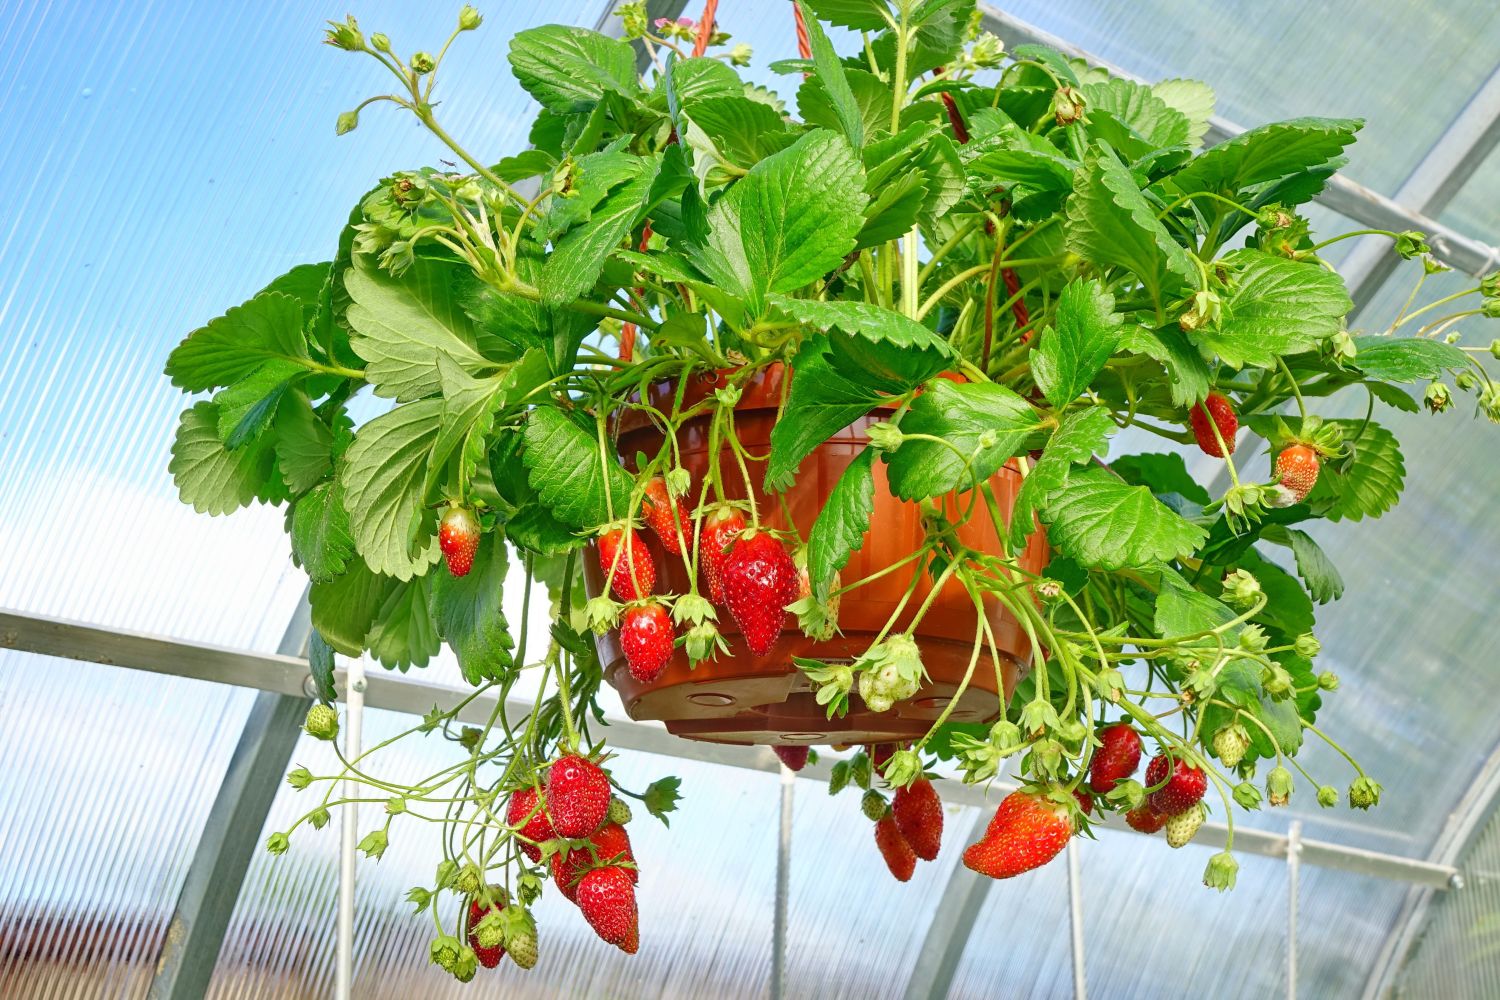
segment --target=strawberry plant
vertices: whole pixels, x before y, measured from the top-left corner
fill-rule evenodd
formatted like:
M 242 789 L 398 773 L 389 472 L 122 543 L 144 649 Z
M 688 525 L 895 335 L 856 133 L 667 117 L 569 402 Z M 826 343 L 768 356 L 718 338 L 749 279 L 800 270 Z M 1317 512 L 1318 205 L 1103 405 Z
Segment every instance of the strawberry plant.
M 648 23 L 642 2 L 621 6 L 627 41 L 560 25 L 528 29 L 509 40 L 509 70 L 539 108 L 524 151 L 471 150 L 442 126 L 438 81 L 448 47 L 482 22 L 468 6 L 435 56 L 334 21 L 327 43 L 383 67 L 392 87 L 337 117 L 342 134 L 381 104 L 416 119 L 454 159 L 373 179 L 322 263 L 299 266 L 187 337 L 166 362 L 171 381 L 199 398 L 183 413 L 170 464 L 183 501 L 214 515 L 262 502 L 285 506 L 292 558 L 311 578 L 312 670 L 329 702 L 335 652 L 407 671 L 449 647 L 465 679 L 498 706 L 484 726 L 460 726 L 463 703 L 428 714 L 405 738 L 444 734 L 460 759 L 415 784 L 379 776 L 383 744 L 325 776 L 297 768 L 288 780 L 319 797 L 268 845 L 278 854 L 327 821 L 342 782 L 359 782 L 387 801 L 385 822 L 360 847 L 379 858 L 398 815 L 446 826 L 436 877 L 410 895 L 436 922 L 432 960 L 465 980 L 507 954 L 527 969 L 544 953 L 529 909 L 551 876 L 605 941 L 634 953 L 640 938 L 626 796 L 663 819 L 678 799 L 675 777 L 632 791 L 610 775 L 599 692 L 608 679 L 639 718 L 682 677 L 793 676 L 792 692 L 825 708 L 829 742 L 870 745 L 835 764 L 830 790 L 856 786 L 890 872 L 902 881 L 940 849 L 942 812 L 934 775 L 982 784 L 1010 766 L 1026 786 L 1006 799 L 964 863 L 996 878 L 1044 865 L 1101 810 L 1185 844 L 1212 810 L 1233 830 L 1235 810 L 1287 803 L 1302 777 L 1323 805 L 1376 806 L 1382 789 L 1347 753 L 1348 776 L 1311 776 L 1296 759 L 1308 739 L 1334 744 L 1318 713 L 1340 681 L 1317 667 L 1316 614 L 1344 585 L 1310 530 L 1365 530 L 1400 499 L 1407 463 L 1384 414 L 1464 408 L 1500 421 L 1500 391 L 1484 367 L 1500 347 L 1458 347 L 1456 322 L 1500 313 L 1496 277 L 1367 330 L 1349 328 L 1350 296 L 1300 211 L 1343 163 L 1360 121 L 1309 117 L 1263 126 L 1204 150 L 1213 92 L 1195 81 L 1136 84 L 1031 45 L 1009 51 L 978 28 L 973 0 L 809 0 L 792 8 L 806 43 L 778 94 L 739 77 L 751 54 L 710 24 Z M 511 628 L 501 597 L 514 566 L 524 607 L 551 607 L 547 636 Z M 1439 269 L 1418 233 L 1389 234 L 1424 279 Z M 1226 486 L 1210 490 L 1190 475 L 1183 454 L 1221 460 Z M 823 22 L 862 32 L 868 44 L 841 58 Z M 1227 851 L 1209 862 L 1207 884 L 1232 887 L 1236 865 Z M 336 711 L 318 704 L 307 731 L 336 740 Z M 527 677 L 535 707 L 509 716 L 507 697 Z M 778 748 L 790 767 L 806 762 L 806 745 Z

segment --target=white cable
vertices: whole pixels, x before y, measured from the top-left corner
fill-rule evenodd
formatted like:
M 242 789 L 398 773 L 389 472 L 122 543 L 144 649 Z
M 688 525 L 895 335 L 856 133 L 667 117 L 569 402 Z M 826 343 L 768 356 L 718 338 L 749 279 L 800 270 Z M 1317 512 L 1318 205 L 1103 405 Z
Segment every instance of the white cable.
M 335 1000 L 350 1000 L 352 994 L 353 954 L 353 928 L 356 868 L 356 850 L 359 839 L 357 803 L 350 801 L 344 805 L 341 814 L 341 839 L 337 920 Z M 347 673 L 346 716 L 343 728 L 345 759 L 353 763 L 362 752 L 362 720 L 364 705 L 365 682 L 364 665 L 360 658 L 350 660 Z M 346 799 L 353 799 L 359 794 L 355 782 L 344 781 L 342 793 Z

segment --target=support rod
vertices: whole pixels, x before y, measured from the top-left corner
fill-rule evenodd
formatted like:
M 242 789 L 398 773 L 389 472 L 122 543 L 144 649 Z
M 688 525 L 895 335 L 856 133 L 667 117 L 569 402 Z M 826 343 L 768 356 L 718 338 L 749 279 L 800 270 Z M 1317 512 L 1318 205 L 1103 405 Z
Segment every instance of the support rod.
M 1087 991 L 1080 863 L 1079 852 L 1080 846 L 1077 837 L 1069 841 L 1067 848 L 1068 884 L 1074 989 L 1075 1000 L 1086 1000 Z
M 1296 1000 L 1298 976 L 1297 968 L 1298 924 L 1298 909 L 1300 886 L 1300 867 L 1302 848 L 1302 821 L 1294 820 L 1290 825 L 1286 859 L 1288 883 L 1288 923 L 1286 947 L 1287 987 L 1287 1000 Z
M 793 832 L 793 809 L 795 773 L 782 764 L 780 792 L 780 827 L 778 844 L 773 929 L 772 974 L 770 988 L 770 1000 L 782 1000 L 785 994 L 786 958 L 790 887 L 789 883 Z

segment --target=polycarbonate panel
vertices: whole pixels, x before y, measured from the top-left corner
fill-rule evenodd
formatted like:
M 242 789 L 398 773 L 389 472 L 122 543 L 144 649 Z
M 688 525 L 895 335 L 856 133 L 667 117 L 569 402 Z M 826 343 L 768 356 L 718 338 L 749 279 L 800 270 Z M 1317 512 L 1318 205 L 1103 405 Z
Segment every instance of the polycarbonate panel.
M 681 776 L 684 801 L 668 829 L 638 806 L 629 830 L 640 869 L 641 946 L 638 955 L 628 956 L 601 941 L 551 883 L 534 909 L 542 958 L 529 973 L 507 961 L 466 989 L 428 961 L 428 945 L 435 930 L 429 913 L 417 916 L 404 897 L 410 886 L 430 885 L 440 854 L 439 828 L 408 817 L 393 822 L 388 851 L 378 863 L 359 858 L 355 924 L 355 996 L 662 997 L 764 997 L 769 982 L 780 786 L 775 775 L 624 752 L 609 765 L 618 781 L 636 791 L 667 773 Z M 320 832 L 305 825 L 293 835 L 290 851 L 280 859 L 260 851 L 253 861 L 208 993 L 214 1000 L 318 997 L 329 996 L 333 983 L 339 816 Z M 383 755 L 390 765 L 378 771 L 414 778 L 454 763 L 457 751 L 437 735 L 407 741 Z M 279 794 L 264 833 L 285 829 L 321 795 L 318 784 L 300 792 L 285 786 Z M 365 740 L 370 746 L 414 724 L 410 716 L 371 710 L 365 716 Z M 331 749 L 324 743 L 305 738 L 294 751 L 292 762 L 326 775 L 334 765 Z M 378 828 L 385 816 L 377 804 L 361 810 L 360 833 Z M 453 902 L 446 896 L 440 916 L 451 927 Z M 808 982 L 809 995 L 818 995 L 823 979 Z
M 64 997 L 144 997 L 201 828 L 214 799 L 254 696 L 250 691 L 10 651 L 0 653 L 0 916 L 0 995 L 10 1000 L 52 1000 Z
M 187 332 L 249 297 L 294 264 L 328 259 L 351 206 L 386 173 L 454 158 L 405 113 L 383 105 L 367 108 L 355 133 L 335 137 L 335 117 L 392 82 L 373 60 L 321 45 L 323 20 L 346 9 L 287 0 L 236 6 L 205 0 L 116 5 L 64 0 L 47 4 L 10 4 L 0 18 L 0 111 L 8 140 L 0 146 L 0 184 L 10 208 L 0 232 L 0 463 L 0 606 L 239 647 L 273 649 L 305 580 L 289 563 L 280 512 L 262 505 L 221 519 L 201 516 L 180 504 L 166 468 L 177 415 L 190 403 L 160 375 L 168 352 Z M 509 74 L 505 47 L 514 31 L 552 21 L 595 24 L 604 0 L 490 4 L 488 24 L 454 44 L 437 91 L 440 121 L 489 162 L 523 146 L 533 106 Z M 351 5 L 367 32 L 385 31 L 401 51 L 440 46 L 460 6 L 363 0 Z
M 1336 0 L 1313 4 L 1291 0 L 1207 4 L 1193 0 L 1149 0 L 1143 3 L 1098 3 L 1093 0 L 1009 0 L 997 6 L 1148 80 L 1187 76 L 1208 82 L 1218 94 L 1217 114 L 1245 127 L 1301 116 L 1363 117 L 1367 124 L 1352 152 L 1348 176 L 1387 195 L 1396 189 L 1493 70 L 1500 47 L 1500 7 L 1488 0 L 1457 0 L 1436 4 Z
M 1424 1000 L 1429 997 L 1500 997 L 1500 820 L 1493 816 L 1473 846 L 1459 862 L 1466 878 L 1463 890 L 1433 894 L 1422 934 L 1406 957 L 1393 995 L 1402 1000 Z

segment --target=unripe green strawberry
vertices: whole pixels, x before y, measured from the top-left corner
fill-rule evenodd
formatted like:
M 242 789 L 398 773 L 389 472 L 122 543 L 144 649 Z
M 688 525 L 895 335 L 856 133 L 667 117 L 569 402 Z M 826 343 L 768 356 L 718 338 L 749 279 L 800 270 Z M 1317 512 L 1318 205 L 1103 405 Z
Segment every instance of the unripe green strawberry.
M 510 935 L 506 947 L 507 953 L 518 967 L 529 970 L 536 965 L 539 955 L 538 940 L 534 920 L 527 911 L 522 911 L 520 927 Z
M 1236 723 L 1219 728 L 1212 740 L 1212 750 L 1227 768 L 1234 768 L 1241 762 L 1251 742 L 1249 734 L 1243 725 Z
M 629 805 L 622 799 L 613 795 L 610 800 L 606 816 L 607 822 L 623 826 L 629 823 L 632 818 L 632 813 Z
M 861 809 L 864 815 L 873 822 L 878 822 L 888 814 L 889 806 L 884 797 L 877 791 L 872 789 L 865 792 L 861 798 Z
M 336 710 L 327 704 L 316 703 L 308 711 L 304 725 L 304 729 L 309 735 L 321 740 L 331 741 L 337 738 L 339 731 L 339 724 Z
M 1190 842 L 1204 822 L 1205 814 L 1204 806 L 1200 802 L 1175 815 L 1168 817 L 1165 823 L 1166 838 L 1170 847 L 1179 848 Z
M 1367 809 L 1378 804 L 1383 787 L 1372 779 L 1362 775 L 1351 784 L 1348 795 L 1349 804 L 1352 808 Z

